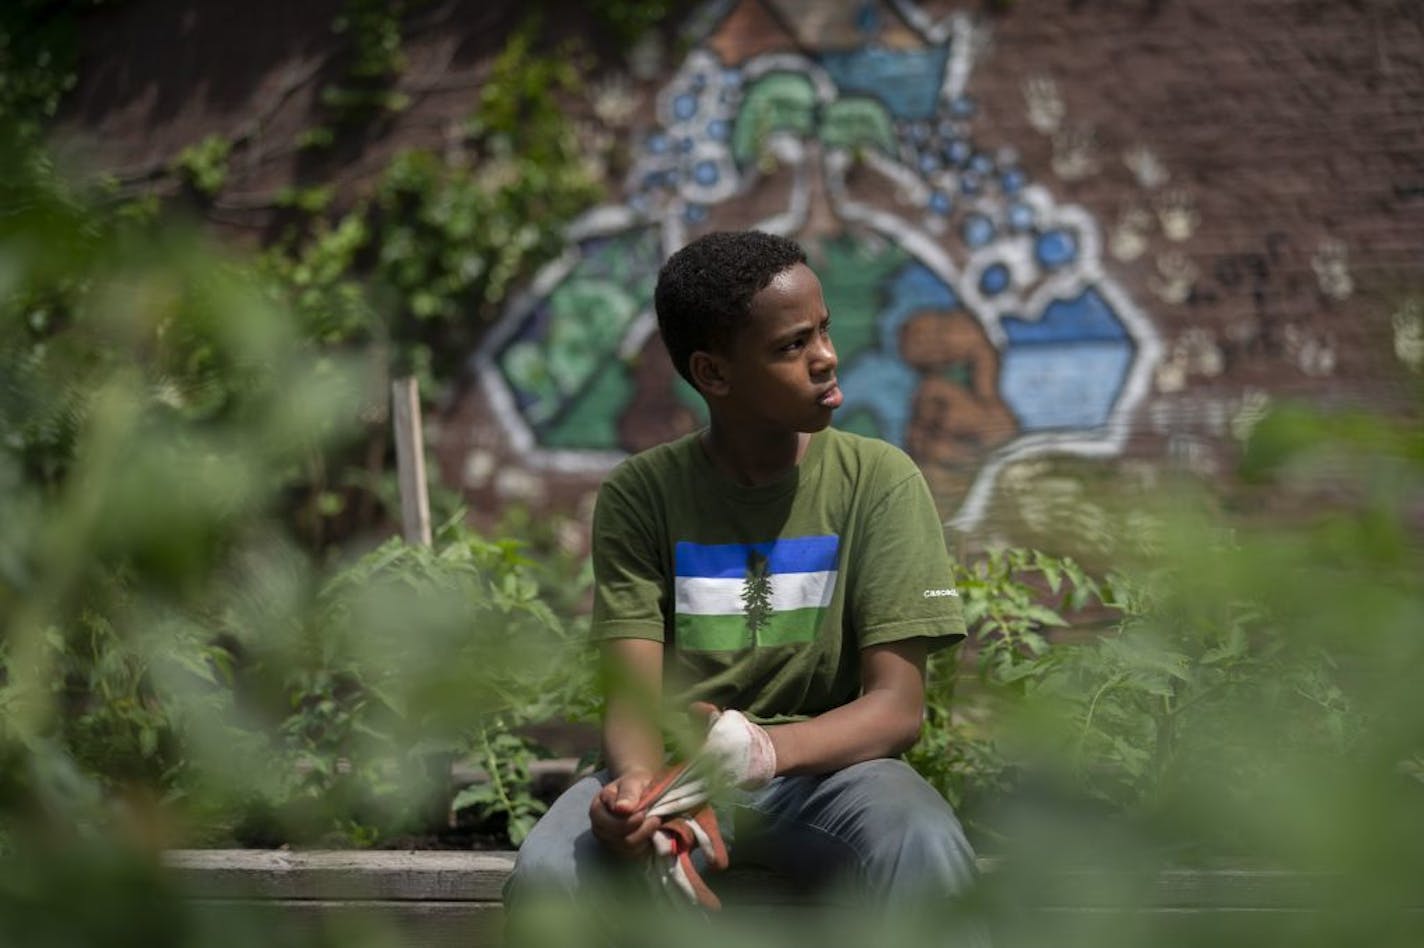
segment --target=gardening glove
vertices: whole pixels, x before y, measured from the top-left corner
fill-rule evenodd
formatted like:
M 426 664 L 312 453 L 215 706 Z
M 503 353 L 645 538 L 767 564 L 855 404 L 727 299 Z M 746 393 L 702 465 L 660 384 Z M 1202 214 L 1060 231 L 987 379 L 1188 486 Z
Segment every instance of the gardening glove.
M 776 773 L 776 757 L 774 747 L 766 731 L 735 710 L 721 712 L 710 704 L 696 703 L 691 711 L 707 720 L 707 733 L 702 747 L 688 762 L 666 769 L 649 786 L 641 802 L 646 805 L 650 816 L 662 817 L 690 812 L 706 802 L 716 788 L 756 789 L 767 784 Z
M 733 786 L 751 790 L 764 785 L 776 774 L 775 750 L 766 731 L 736 711 L 721 712 L 710 704 L 698 703 L 691 710 L 706 721 L 707 733 L 702 747 L 689 761 L 673 765 L 654 777 L 636 807 L 665 821 L 654 834 L 650 870 L 656 886 L 667 895 L 710 909 L 720 908 L 720 901 L 706 884 L 691 857 L 700 850 L 709 870 L 725 869 L 728 858 L 714 813 L 707 800 L 715 788 Z
M 700 761 L 727 783 L 745 790 L 759 789 L 769 783 L 776 773 L 776 753 L 770 737 L 765 729 L 749 720 L 737 710 L 719 711 L 710 705 L 702 705 L 708 712 L 709 727 L 705 744 L 692 763 L 695 768 Z
M 653 847 L 649 868 L 655 887 L 664 895 L 680 903 L 688 902 L 710 910 L 721 909 L 720 900 L 704 880 L 692 858 L 695 852 L 702 851 L 708 871 L 724 870 L 728 864 L 727 852 L 712 808 L 704 803 L 695 813 L 671 819 L 658 828 L 652 839 Z

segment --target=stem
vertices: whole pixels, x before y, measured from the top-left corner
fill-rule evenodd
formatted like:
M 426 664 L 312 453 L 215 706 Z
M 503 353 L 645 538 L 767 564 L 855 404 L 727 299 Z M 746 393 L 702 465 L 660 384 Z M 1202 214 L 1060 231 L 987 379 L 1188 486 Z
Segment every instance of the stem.
M 482 726 L 480 730 L 480 735 L 487 772 L 490 777 L 493 788 L 504 812 L 512 815 L 515 808 L 504 786 L 494 751 L 490 743 L 487 728 Z
M 1096 691 L 1091 701 L 1079 738 L 1079 752 L 1080 756 L 1088 733 L 1090 732 L 1097 705 L 1101 697 L 1109 690 L 1123 680 L 1123 675 L 1119 673 L 1113 676 Z
M 1171 695 L 1162 695 L 1163 711 L 1163 718 L 1159 726 L 1154 754 L 1154 767 L 1155 771 L 1154 790 L 1160 790 L 1164 773 L 1165 773 L 1175 740 L 1175 714 L 1172 708 Z

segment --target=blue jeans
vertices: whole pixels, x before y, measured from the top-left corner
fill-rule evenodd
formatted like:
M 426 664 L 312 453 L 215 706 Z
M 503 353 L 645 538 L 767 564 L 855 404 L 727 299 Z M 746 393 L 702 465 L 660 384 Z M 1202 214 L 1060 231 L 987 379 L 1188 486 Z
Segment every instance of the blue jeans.
M 975 857 L 951 808 L 911 767 L 899 760 L 878 758 L 825 775 L 779 777 L 760 790 L 745 792 L 717 811 L 732 865 L 754 865 L 777 872 L 799 886 L 816 887 L 888 903 L 963 898 L 976 880 Z M 630 864 L 609 853 L 592 835 L 588 813 L 592 800 L 611 777 L 604 771 L 583 779 L 561 795 L 524 841 L 505 889 L 506 901 L 513 910 L 526 895 L 571 895 L 600 886 L 612 876 L 629 874 Z M 714 875 L 707 880 L 715 890 L 717 881 Z

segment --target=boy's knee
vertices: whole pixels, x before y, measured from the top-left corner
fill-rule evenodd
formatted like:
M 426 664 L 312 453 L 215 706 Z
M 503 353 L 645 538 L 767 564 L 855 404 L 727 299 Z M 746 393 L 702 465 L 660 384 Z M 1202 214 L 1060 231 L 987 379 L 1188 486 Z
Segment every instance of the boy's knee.
M 872 879 L 894 890 L 906 886 L 915 889 L 927 888 L 946 895 L 960 894 L 972 884 L 976 874 L 974 854 L 950 805 L 908 765 L 898 760 L 877 761 L 869 778 L 867 804 L 862 823 L 865 867 Z
M 538 892 L 554 895 L 570 894 L 577 890 L 581 878 L 588 873 L 590 863 L 599 861 L 601 847 L 592 835 L 586 814 L 591 801 L 607 778 L 605 772 L 582 779 L 562 795 L 532 829 L 518 851 L 513 869 L 505 884 L 506 900 L 512 895 Z
M 577 869 L 573 860 L 537 847 L 531 847 L 527 845 L 518 852 L 514 866 L 504 885 L 504 898 L 507 903 L 535 893 L 550 895 L 571 895 L 577 888 Z
M 958 824 L 950 807 L 940 794 L 904 761 L 896 759 L 880 759 L 859 764 L 843 772 L 854 782 L 853 801 L 876 834 L 893 834 L 896 828 L 922 827 L 928 831 L 941 824 L 947 824 L 958 830 Z

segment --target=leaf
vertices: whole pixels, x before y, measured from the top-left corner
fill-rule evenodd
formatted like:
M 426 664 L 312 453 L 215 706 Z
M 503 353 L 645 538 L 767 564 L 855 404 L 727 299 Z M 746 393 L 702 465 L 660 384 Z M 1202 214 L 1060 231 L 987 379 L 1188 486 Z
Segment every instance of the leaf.
M 1022 612 L 1024 617 L 1045 626 L 1062 627 L 1068 624 L 1065 619 L 1055 611 L 1044 606 L 1034 604 L 1026 605 Z
M 451 802 L 450 807 L 453 813 L 471 807 L 485 807 L 497 801 L 497 796 L 492 786 L 487 783 L 478 783 L 465 788 L 455 795 Z
M 1048 583 L 1051 591 L 1055 594 L 1059 592 L 1063 576 L 1057 560 L 1038 551 L 1035 551 L 1034 561 L 1036 566 L 1044 576 Z
M 511 817 L 508 822 L 507 831 L 512 844 L 517 847 L 522 843 L 537 821 L 531 816 L 522 815 Z

